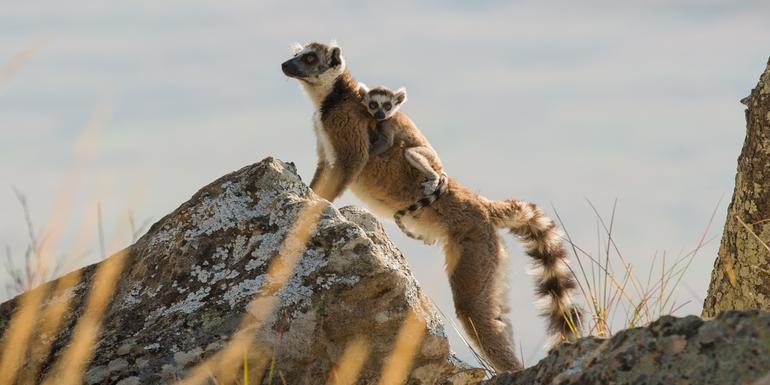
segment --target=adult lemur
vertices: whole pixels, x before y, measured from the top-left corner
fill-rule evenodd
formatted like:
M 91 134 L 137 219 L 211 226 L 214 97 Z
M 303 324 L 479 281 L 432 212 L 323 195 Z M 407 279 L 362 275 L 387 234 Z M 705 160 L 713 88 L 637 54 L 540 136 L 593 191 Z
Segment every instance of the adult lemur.
M 523 366 L 514 353 L 511 325 L 507 313 L 504 247 L 497 233 L 497 228 L 506 227 L 520 239 L 528 255 L 533 259 L 536 275 L 536 294 L 541 297 L 543 314 L 549 319 L 549 329 L 555 342 L 572 337 L 581 312 L 571 299 L 576 283 L 567 265 L 567 256 L 554 223 L 534 204 L 518 200 L 495 201 L 479 196 L 450 177 L 447 181 L 447 191 L 410 224 L 427 238 L 437 238 L 443 245 L 446 265 L 457 315 L 468 335 L 497 370 L 519 370 Z M 296 45 L 294 57 L 281 64 L 284 74 L 298 80 L 317 108 L 314 117 L 319 162 L 310 187 L 317 193 L 332 202 L 348 187 L 376 213 L 389 217 L 398 210 L 411 204 L 423 196 L 422 174 L 406 160 L 401 146 L 393 146 L 380 156 L 369 158 L 369 133 L 376 121 L 362 104 L 357 85 L 348 71 L 339 46 L 312 43 L 304 47 Z M 407 116 L 399 112 L 390 118 L 404 130 L 409 130 L 417 140 L 404 146 L 419 146 L 428 142 Z

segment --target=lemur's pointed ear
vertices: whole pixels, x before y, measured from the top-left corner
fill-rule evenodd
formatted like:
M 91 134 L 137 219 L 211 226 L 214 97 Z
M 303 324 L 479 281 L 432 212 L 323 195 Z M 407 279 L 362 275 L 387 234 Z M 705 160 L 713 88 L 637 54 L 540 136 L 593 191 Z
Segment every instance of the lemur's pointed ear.
M 304 48 L 302 45 L 296 42 L 290 45 L 290 49 L 293 54 L 296 54 L 303 50 Z
M 404 87 L 400 87 L 396 92 L 395 95 L 397 104 L 401 105 L 402 104 L 407 101 L 407 96 L 406 91 Z
M 341 49 L 338 47 L 334 47 L 332 48 L 331 49 L 330 60 L 329 64 L 331 68 L 339 66 L 342 62 L 341 55 Z
M 368 94 L 369 90 L 369 88 L 364 83 L 360 82 L 358 84 L 358 90 L 361 97 L 362 98 L 363 98 Z

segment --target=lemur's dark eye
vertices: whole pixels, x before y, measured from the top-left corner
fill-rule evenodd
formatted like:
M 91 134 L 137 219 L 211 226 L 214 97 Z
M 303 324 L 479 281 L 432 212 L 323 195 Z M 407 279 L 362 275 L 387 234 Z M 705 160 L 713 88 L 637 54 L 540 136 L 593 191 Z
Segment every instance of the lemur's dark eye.
M 313 53 L 309 53 L 305 55 L 304 55 L 302 59 L 303 62 L 307 64 L 312 64 L 316 62 L 317 58 L 315 54 Z
M 387 111 L 389 111 L 392 107 L 391 103 L 389 102 L 385 102 L 383 105 L 384 109 Z
M 369 106 L 370 109 L 375 109 L 379 106 L 378 105 L 376 102 L 372 101 L 373 102 L 370 102 L 368 106 Z

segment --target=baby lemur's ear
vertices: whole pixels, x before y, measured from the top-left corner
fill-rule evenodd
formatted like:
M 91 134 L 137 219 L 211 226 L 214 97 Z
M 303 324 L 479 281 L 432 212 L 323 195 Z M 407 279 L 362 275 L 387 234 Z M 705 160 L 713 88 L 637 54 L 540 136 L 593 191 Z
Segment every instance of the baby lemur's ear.
M 369 89 L 364 83 L 360 82 L 358 84 L 358 90 L 362 100 L 365 99 L 368 94 L 369 90 Z
M 395 96 L 396 103 L 399 105 L 403 104 L 407 100 L 407 96 L 406 91 L 404 87 L 401 87 L 396 91 Z

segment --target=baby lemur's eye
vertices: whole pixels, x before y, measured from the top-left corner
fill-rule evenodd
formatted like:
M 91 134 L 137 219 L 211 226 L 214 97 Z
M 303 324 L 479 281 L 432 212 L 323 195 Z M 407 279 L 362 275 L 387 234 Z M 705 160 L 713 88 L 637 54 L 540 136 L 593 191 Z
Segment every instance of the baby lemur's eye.
M 368 105 L 370 109 L 376 109 L 378 106 L 376 102 L 373 101 L 368 104 Z
M 313 64 L 317 59 L 316 55 L 314 53 L 310 53 L 305 55 L 304 55 L 302 59 L 304 63 L 309 64 Z
M 389 111 L 392 107 L 391 103 L 389 102 L 385 102 L 383 105 L 384 109 L 387 111 Z

